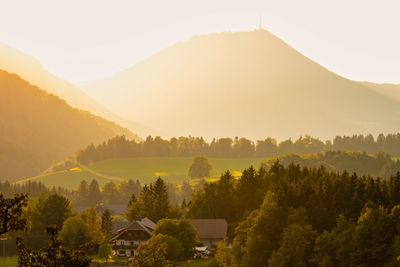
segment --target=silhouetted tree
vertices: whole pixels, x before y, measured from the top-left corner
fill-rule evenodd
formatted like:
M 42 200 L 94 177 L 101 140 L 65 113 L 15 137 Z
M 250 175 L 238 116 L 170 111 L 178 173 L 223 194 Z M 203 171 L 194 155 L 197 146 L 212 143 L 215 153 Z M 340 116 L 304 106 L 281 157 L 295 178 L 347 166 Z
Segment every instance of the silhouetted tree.
M 71 250 L 65 247 L 57 238 L 58 231 L 56 227 L 47 227 L 46 230 L 50 238 L 48 244 L 44 247 L 38 250 L 33 250 L 27 247 L 22 239 L 20 238 L 17 239 L 17 244 L 19 252 L 18 255 L 18 266 L 23 267 L 27 266 L 34 267 L 57 266 L 66 266 L 87 267 L 91 261 L 86 255 L 87 251 L 93 244 L 88 243 L 83 246 L 78 250 Z
M 194 178 L 201 178 L 208 177 L 210 176 L 212 167 L 208 161 L 207 157 L 199 156 L 193 159 L 193 163 L 191 165 L 189 169 L 189 177 Z
M 98 180 L 93 179 L 90 184 L 89 186 L 88 193 L 88 203 L 92 206 L 93 206 L 101 202 L 101 194 L 98 182 L 96 181 Z
M 107 239 L 111 237 L 112 231 L 112 224 L 113 224 L 110 210 L 108 209 L 106 209 L 103 213 L 101 217 L 101 229 L 104 234 L 107 238 Z
M 27 195 L 22 194 L 18 194 L 11 198 L 5 198 L 1 192 L 0 195 L 0 236 L 10 231 L 24 230 L 26 225 L 26 219 L 21 217 L 23 212 L 23 208 L 27 206 Z

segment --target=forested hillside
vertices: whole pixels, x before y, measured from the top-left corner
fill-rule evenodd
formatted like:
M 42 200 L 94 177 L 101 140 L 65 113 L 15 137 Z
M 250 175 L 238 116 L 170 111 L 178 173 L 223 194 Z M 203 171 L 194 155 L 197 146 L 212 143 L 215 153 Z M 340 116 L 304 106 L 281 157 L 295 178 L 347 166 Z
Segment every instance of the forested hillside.
M 23 80 L 19 76 L 0 70 L 0 178 L 12 180 L 38 174 L 50 166 L 52 161 L 62 159 L 72 154 L 80 147 L 93 143 L 98 143 L 114 136 L 124 134 L 134 137 L 128 130 L 87 112 L 71 108 L 65 101 L 40 89 Z
M 275 163 L 277 159 L 285 166 L 292 164 L 298 164 L 303 167 L 310 167 L 308 168 L 324 166 L 327 170 L 341 172 L 346 171 L 350 173 L 356 173 L 360 175 L 365 175 L 378 176 L 386 179 L 400 171 L 400 164 L 397 160 L 392 160 L 388 154 L 380 153 L 374 155 L 363 152 L 327 151 L 316 154 L 305 154 L 301 155 L 297 154 L 289 154 L 272 159 L 267 160 L 264 165 L 267 169 Z

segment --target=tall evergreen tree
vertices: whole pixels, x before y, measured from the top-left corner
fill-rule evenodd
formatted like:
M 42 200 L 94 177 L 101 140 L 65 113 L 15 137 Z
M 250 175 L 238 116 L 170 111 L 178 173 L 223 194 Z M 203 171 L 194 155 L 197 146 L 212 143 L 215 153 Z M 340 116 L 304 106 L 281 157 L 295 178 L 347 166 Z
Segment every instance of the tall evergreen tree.
M 98 180 L 93 179 L 90 184 L 89 186 L 88 195 L 88 203 L 92 206 L 93 206 L 101 202 L 101 194 L 98 182 L 96 181 Z
M 101 229 L 103 233 L 106 237 L 107 239 L 111 238 L 112 232 L 112 225 L 113 223 L 110 210 L 108 209 L 106 209 L 103 213 L 101 217 Z
M 88 202 L 89 198 L 89 188 L 88 184 L 86 180 L 82 180 L 79 185 L 77 194 L 78 202 L 81 205 L 83 205 Z
M 153 210 L 150 218 L 156 222 L 159 220 L 168 216 L 168 212 L 169 208 L 170 207 L 168 194 L 166 185 L 164 181 L 164 180 L 159 177 L 153 185 L 152 183 L 151 189 L 153 196 Z

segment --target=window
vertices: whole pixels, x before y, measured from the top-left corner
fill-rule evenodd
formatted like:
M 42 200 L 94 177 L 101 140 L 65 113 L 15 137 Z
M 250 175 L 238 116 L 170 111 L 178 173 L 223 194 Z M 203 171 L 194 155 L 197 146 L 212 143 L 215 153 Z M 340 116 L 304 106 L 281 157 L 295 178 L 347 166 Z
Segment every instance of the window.
M 124 240 L 121 240 L 120 243 L 122 245 L 124 245 Z

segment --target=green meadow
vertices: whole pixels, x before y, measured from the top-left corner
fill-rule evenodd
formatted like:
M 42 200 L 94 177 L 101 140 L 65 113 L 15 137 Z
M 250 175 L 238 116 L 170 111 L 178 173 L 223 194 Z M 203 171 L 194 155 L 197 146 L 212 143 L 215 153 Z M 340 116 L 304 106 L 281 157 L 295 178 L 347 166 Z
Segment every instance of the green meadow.
M 101 186 L 110 181 L 118 183 L 122 180 L 137 179 L 143 184 L 153 182 L 155 178 L 159 176 L 168 182 L 176 182 L 189 181 L 188 170 L 193 160 L 192 157 L 177 158 L 157 157 L 152 158 L 123 158 L 106 160 L 93 163 L 81 167 L 68 170 L 45 174 L 20 181 L 19 184 L 29 180 L 40 181 L 47 186 L 60 186 L 72 189 L 76 189 L 81 181 L 85 180 L 89 181 L 93 179 L 97 180 Z M 231 171 L 234 176 L 240 176 L 242 171 L 252 165 L 256 168 L 260 167 L 261 162 L 266 160 L 266 158 L 209 158 L 209 162 L 213 167 L 210 180 L 214 180 L 227 170 Z
M 70 189 L 76 189 L 79 185 L 79 183 L 83 180 L 91 181 L 92 179 L 96 179 L 101 186 L 110 181 L 119 183 L 120 178 L 115 178 L 107 177 L 103 175 L 96 174 L 88 170 L 88 169 L 84 167 L 82 168 L 74 168 L 69 170 L 53 172 L 54 173 L 49 173 L 22 180 L 16 183 L 23 183 L 29 181 L 36 181 L 41 182 L 48 187 L 59 186 L 64 187 Z

